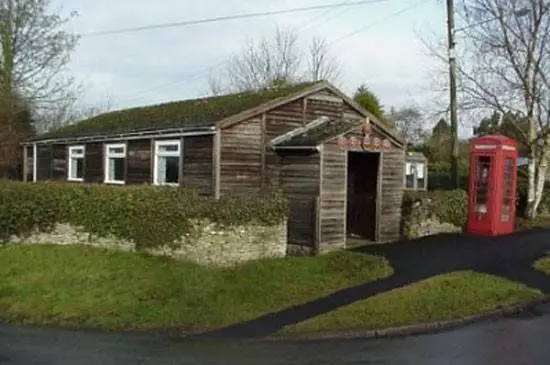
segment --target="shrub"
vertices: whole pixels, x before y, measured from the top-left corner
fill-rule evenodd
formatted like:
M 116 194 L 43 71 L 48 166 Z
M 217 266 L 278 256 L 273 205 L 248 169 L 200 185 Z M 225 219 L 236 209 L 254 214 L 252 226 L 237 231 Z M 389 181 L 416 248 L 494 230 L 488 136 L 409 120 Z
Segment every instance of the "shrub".
M 3 181 L 0 184 L 0 240 L 4 241 L 13 235 L 22 236 L 37 230 L 48 231 L 57 223 L 66 223 L 83 228 L 87 232 L 104 237 L 112 235 L 119 238 L 134 241 L 136 249 L 151 248 L 172 243 L 180 237 L 193 231 L 193 220 L 206 220 L 223 225 L 238 225 L 252 223 L 267 225 L 274 225 L 286 218 L 287 204 L 280 194 L 275 193 L 259 198 L 246 197 L 215 199 L 198 195 L 195 191 L 163 187 L 139 186 L 113 186 L 72 184 L 52 182 L 26 183 Z
M 412 214 L 413 208 L 416 204 L 420 204 L 422 212 L 419 214 L 424 214 L 427 216 L 433 215 L 437 216 L 440 221 L 452 224 L 458 227 L 464 227 L 467 217 L 468 196 L 465 190 L 460 189 L 456 190 L 439 190 L 423 192 L 405 192 L 403 200 L 403 218 L 406 219 Z

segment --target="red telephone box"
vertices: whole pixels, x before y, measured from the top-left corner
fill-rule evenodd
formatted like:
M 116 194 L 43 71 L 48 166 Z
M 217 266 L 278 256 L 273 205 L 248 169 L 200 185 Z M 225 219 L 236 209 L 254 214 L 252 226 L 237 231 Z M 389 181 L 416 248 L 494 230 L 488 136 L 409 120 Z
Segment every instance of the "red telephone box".
M 518 149 L 516 141 L 507 137 L 499 135 L 491 135 L 477 138 L 471 141 L 469 185 L 469 196 L 467 230 L 468 233 L 487 236 L 494 236 L 513 232 L 515 223 L 516 203 L 517 168 Z

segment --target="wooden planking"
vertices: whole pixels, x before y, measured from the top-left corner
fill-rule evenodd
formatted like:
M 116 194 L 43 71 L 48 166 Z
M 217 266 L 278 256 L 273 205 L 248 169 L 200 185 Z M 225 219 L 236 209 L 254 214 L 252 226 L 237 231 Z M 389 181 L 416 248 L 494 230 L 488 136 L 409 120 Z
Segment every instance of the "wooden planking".
M 323 145 L 322 156 L 322 172 L 320 202 L 320 221 L 321 227 L 319 247 L 321 251 L 325 251 L 345 246 L 346 234 L 346 210 L 347 188 L 346 180 L 347 178 L 347 152 L 340 150 L 335 142 L 331 142 Z
M 299 99 L 290 103 L 281 106 L 265 113 L 265 137 L 263 138 L 265 165 L 263 179 L 263 186 L 265 190 L 270 190 L 279 186 L 280 174 L 278 166 L 280 162 L 277 155 L 268 145 L 272 139 L 299 127 L 303 126 L 304 120 L 304 108 L 303 99 Z
M 185 137 L 183 141 L 183 167 L 182 165 L 183 186 L 195 188 L 203 195 L 213 195 L 212 153 L 213 149 L 213 139 L 211 135 L 206 136 L 199 136 Z
M 287 233 L 287 242 L 290 244 L 311 247 L 315 247 L 315 230 L 316 226 L 315 207 L 315 202 L 316 198 L 319 194 L 320 160 L 320 154 L 311 152 L 301 152 L 287 152 L 280 155 L 280 181 L 282 190 L 289 202 L 289 213 Z
M 33 181 L 34 177 L 33 176 L 34 172 L 33 168 L 34 158 L 34 149 L 32 145 L 25 147 L 26 161 L 25 181 Z
M 305 116 L 307 121 L 311 121 L 322 116 L 325 116 L 336 119 L 342 119 L 344 103 L 338 96 L 328 89 L 324 89 L 317 93 L 310 95 L 306 100 Z M 341 101 L 332 101 L 329 99 L 338 99 Z
M 64 145 L 54 145 L 52 148 L 52 159 L 53 157 L 52 166 L 52 174 L 51 178 L 55 180 L 67 180 L 67 147 Z
M 382 153 L 381 201 L 380 214 L 380 222 L 384 223 L 379 225 L 379 241 L 386 242 L 398 240 L 400 236 L 401 213 L 403 193 L 404 189 L 403 185 L 403 181 L 405 154 L 403 150 L 395 150 Z
M 126 176 L 126 184 L 148 184 L 152 183 L 152 162 L 151 139 L 143 139 L 141 140 L 129 140 L 127 143 L 127 153 Z
M 103 183 L 103 143 L 95 142 L 97 143 L 89 143 L 85 145 L 84 170 L 84 181 L 86 182 Z
M 220 195 L 259 195 L 261 186 L 261 116 L 259 116 L 232 126 L 221 131 L 220 166 Z
M 51 179 L 52 175 L 53 153 L 53 149 L 52 145 L 37 145 L 37 181 L 46 180 Z

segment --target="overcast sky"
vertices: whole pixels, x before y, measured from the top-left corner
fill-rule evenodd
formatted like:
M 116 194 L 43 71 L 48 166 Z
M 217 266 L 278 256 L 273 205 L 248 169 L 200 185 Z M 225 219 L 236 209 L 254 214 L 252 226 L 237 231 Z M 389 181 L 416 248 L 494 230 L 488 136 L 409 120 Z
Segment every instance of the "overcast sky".
M 432 79 L 435 70 L 443 70 L 420 42 L 418 33 L 433 36 L 434 30 L 444 35 L 446 21 L 444 1 L 440 0 L 388 0 L 377 3 L 303 13 L 244 19 L 122 34 L 83 37 L 70 63 L 70 72 L 87 86 L 84 101 L 88 104 L 102 103 L 108 99 L 115 109 L 202 96 L 208 93 L 208 76 L 223 67 L 225 59 L 231 54 L 239 51 L 249 37 L 269 36 L 277 26 L 298 30 L 305 43 L 314 36 L 324 37 L 331 44 L 331 51 L 341 62 L 344 73 L 338 86 L 349 95 L 363 82 L 378 95 L 385 106 L 399 106 L 415 103 L 422 105 L 434 99 Z M 340 2 L 344 0 L 199 0 L 195 1 L 185 0 L 59 0 L 63 7 L 63 12 L 78 11 L 79 16 L 70 22 L 70 30 L 81 34 L 91 32 L 252 12 L 256 12 Z M 366 26 L 364 31 L 343 39 L 337 39 Z M 413 8 L 399 15 L 391 15 L 406 8 Z

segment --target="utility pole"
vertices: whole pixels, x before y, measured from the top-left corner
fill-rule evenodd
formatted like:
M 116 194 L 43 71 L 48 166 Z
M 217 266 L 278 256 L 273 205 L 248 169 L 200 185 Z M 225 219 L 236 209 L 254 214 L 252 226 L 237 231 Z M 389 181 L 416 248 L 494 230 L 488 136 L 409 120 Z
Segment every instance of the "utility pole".
M 455 35 L 454 12 L 454 0 L 446 0 L 447 10 L 447 22 L 448 44 L 449 82 L 450 80 L 450 116 L 451 138 L 452 145 L 451 154 L 451 179 L 454 190 L 459 188 L 459 173 L 458 175 L 459 159 L 458 132 L 457 107 L 457 96 L 456 73 Z

